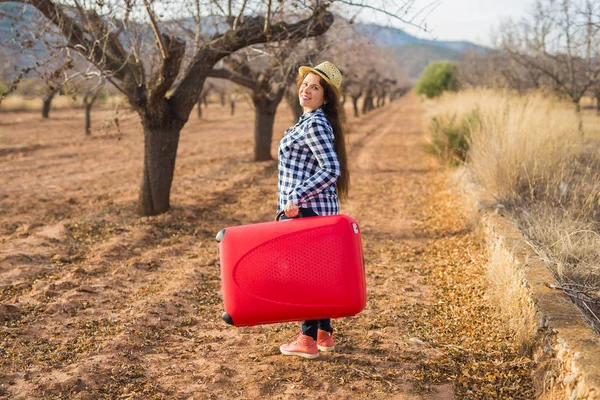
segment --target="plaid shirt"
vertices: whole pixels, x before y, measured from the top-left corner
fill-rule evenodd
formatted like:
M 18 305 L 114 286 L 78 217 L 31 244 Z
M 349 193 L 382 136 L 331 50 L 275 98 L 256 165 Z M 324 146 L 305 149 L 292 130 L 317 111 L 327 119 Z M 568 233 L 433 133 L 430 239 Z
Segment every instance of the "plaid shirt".
M 288 129 L 279 144 L 278 157 L 278 212 L 283 210 L 288 200 L 290 200 L 301 208 L 311 208 L 319 215 L 330 215 L 339 213 L 338 197 L 336 191 L 336 182 L 341 174 L 341 170 L 338 158 L 334 148 L 334 137 L 333 130 L 321 108 L 303 114 L 296 125 Z

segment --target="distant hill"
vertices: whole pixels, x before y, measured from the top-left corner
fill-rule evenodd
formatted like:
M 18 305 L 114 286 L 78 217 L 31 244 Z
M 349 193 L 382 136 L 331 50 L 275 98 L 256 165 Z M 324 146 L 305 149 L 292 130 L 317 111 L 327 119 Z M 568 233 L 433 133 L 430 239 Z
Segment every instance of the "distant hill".
M 410 79 L 416 81 L 420 76 L 425 67 L 431 62 L 444 60 L 453 61 L 457 61 L 461 59 L 462 54 L 469 52 L 477 52 L 485 54 L 487 52 L 487 48 L 465 41 L 439 41 L 419 38 L 409 34 L 400 29 L 380 26 L 373 24 L 357 24 L 357 30 L 368 38 L 376 45 L 388 48 L 400 67 L 406 71 Z
M 451 49 L 423 43 L 409 43 L 407 44 L 390 47 L 391 54 L 400 67 L 405 71 L 410 79 L 414 81 L 418 80 L 426 66 L 431 62 L 442 61 L 460 61 L 462 52 Z

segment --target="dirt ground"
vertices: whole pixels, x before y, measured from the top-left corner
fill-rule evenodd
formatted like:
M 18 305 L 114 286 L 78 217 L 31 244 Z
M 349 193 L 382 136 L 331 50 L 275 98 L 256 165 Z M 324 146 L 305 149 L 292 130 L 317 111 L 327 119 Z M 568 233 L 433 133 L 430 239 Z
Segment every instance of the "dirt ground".
M 171 197 L 172 211 L 156 217 L 138 217 L 135 210 L 142 165 L 142 138 L 138 119 L 132 112 L 96 111 L 92 137 L 83 136 L 83 110 L 53 111 L 50 120 L 42 120 L 38 113 L 2 113 L 0 122 L 0 398 L 23 399 L 61 398 L 68 399 L 229 399 L 233 398 L 316 399 L 431 399 L 534 398 L 531 374 L 535 363 L 519 354 L 511 336 L 503 329 L 485 295 L 483 272 L 486 257 L 479 236 L 470 229 L 469 211 L 448 182 L 448 173 L 421 152 L 423 133 L 419 100 L 410 95 L 360 118 L 350 118 L 351 200 L 342 206 L 342 212 L 353 216 L 361 224 L 367 272 L 368 304 L 360 315 L 335 321 L 336 351 L 312 360 L 281 356 L 277 348 L 300 330 L 297 322 L 236 329 L 222 322 L 217 234 L 223 227 L 272 220 L 276 201 L 276 161 L 252 163 L 253 114 L 248 105 L 238 104 L 234 117 L 225 106 L 209 105 L 201 121 L 193 115 L 182 133 Z M 276 120 L 273 156 L 282 133 L 293 121 L 283 105 Z

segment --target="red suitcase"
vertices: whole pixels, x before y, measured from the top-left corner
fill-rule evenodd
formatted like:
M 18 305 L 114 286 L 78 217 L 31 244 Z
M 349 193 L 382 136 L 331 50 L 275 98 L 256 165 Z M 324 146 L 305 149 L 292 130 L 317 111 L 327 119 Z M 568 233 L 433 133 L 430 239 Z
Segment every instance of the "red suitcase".
M 224 306 L 223 320 L 228 323 L 237 326 L 249 326 L 261 324 L 351 316 L 363 310 L 366 303 L 366 288 L 360 231 L 357 223 L 351 217 L 344 215 L 309 217 L 231 227 L 221 230 L 217 236 L 220 252 L 222 289 Z

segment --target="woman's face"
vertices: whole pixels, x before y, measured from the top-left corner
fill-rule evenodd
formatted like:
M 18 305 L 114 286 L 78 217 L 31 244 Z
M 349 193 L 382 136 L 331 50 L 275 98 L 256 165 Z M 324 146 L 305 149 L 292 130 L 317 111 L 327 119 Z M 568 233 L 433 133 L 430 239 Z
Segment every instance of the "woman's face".
M 308 73 L 304 79 L 299 89 L 299 101 L 305 112 L 311 111 L 321 107 L 324 103 L 324 89 L 321 84 L 319 75 L 312 73 Z

